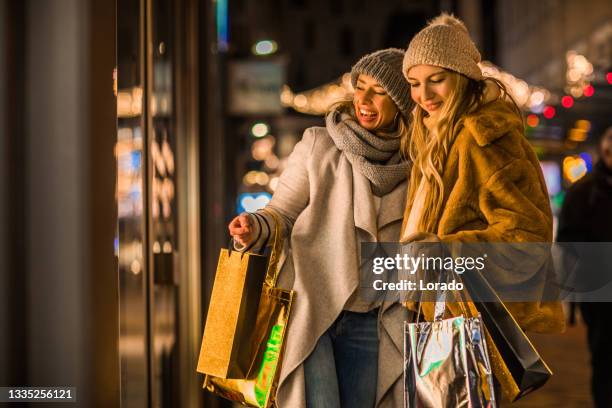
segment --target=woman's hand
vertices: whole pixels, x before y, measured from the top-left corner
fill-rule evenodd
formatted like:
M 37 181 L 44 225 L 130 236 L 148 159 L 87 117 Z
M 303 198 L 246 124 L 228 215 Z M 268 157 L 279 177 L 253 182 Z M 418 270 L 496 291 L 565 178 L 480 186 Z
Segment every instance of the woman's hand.
M 255 238 L 254 233 L 254 227 L 252 222 L 252 218 L 247 214 L 241 214 L 233 219 L 228 226 L 229 232 L 235 241 L 242 245 L 246 247 L 250 245 Z

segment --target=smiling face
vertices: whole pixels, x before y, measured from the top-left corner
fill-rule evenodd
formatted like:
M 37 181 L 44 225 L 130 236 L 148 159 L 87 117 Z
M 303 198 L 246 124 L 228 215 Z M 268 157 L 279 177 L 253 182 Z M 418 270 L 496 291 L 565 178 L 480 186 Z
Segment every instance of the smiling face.
M 364 128 L 371 131 L 387 127 L 393 122 L 398 110 L 392 99 L 373 77 L 365 74 L 360 74 L 355 87 L 353 102 L 357 119 L 360 125 Z
M 414 101 L 431 116 L 435 116 L 439 112 L 446 101 L 448 100 L 455 85 L 455 76 L 450 72 L 443 68 L 431 65 L 416 65 L 409 70 L 407 74 L 407 79 L 411 87 L 411 96 Z

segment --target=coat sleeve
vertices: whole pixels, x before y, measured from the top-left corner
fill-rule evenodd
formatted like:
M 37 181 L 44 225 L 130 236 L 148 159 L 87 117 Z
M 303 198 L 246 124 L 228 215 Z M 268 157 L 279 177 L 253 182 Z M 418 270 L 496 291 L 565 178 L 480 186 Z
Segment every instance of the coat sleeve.
M 491 175 L 486 182 L 482 184 L 478 191 L 478 208 L 487 225 L 485 229 L 473 230 L 465 230 L 440 236 L 440 241 L 485 242 L 550 242 L 552 238 L 552 215 L 546 189 L 540 169 L 535 167 L 528 159 L 520 158 L 512 161 Z
M 290 233 L 297 218 L 309 203 L 310 191 L 310 184 L 308 166 L 311 161 L 316 138 L 314 129 L 310 128 L 305 131 L 301 141 L 297 143 L 289 157 L 286 166 L 279 179 L 277 187 L 269 204 L 262 210 L 256 211 L 258 215 L 266 220 L 262 224 L 262 231 L 254 248 L 260 248 L 269 236 L 275 224 L 274 219 L 269 212 L 273 210 L 280 220 L 282 237 L 287 237 Z
M 531 242 L 552 242 L 552 214 L 541 171 L 528 159 L 516 159 L 494 173 L 478 190 L 478 207 L 488 226 L 481 230 L 467 230 L 440 236 L 441 241 L 486 242 L 506 242 L 510 243 Z M 564 315 L 560 301 L 537 301 L 535 298 L 533 302 L 509 302 L 505 304 L 523 329 L 527 331 L 550 333 L 558 333 L 563 331 L 565 327 Z M 549 254 L 542 253 L 541 262 L 534 269 L 538 275 L 536 280 L 539 285 L 545 285 L 550 273 Z M 497 270 L 505 269 L 505 273 L 514 271 L 521 266 L 514 268 L 502 268 Z M 508 258 L 520 260 L 520 253 Z

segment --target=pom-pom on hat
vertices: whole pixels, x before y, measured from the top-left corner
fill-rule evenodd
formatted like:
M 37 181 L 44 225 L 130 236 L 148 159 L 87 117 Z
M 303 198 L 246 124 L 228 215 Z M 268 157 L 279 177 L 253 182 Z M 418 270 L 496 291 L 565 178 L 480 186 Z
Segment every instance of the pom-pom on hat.
M 478 64 L 481 60 L 481 55 L 473 42 L 465 25 L 462 21 L 451 14 L 443 13 L 434 19 L 412 39 L 404 56 L 402 71 L 406 78 L 410 69 L 417 65 L 434 65 L 460 73 L 475 80 L 482 80 L 483 76 Z
M 402 74 L 402 63 L 404 56 L 404 51 L 396 48 L 388 48 L 371 53 L 364 56 L 351 68 L 351 82 L 354 89 L 358 80 L 359 74 L 365 74 L 373 77 L 392 99 L 401 113 L 407 118 L 414 107 L 414 103 L 410 96 L 410 88 Z

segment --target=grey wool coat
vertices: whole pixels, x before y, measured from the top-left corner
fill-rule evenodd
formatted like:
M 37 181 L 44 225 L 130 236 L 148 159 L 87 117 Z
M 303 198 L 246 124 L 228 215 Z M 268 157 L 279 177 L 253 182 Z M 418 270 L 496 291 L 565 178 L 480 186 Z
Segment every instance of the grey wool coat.
M 324 127 L 308 128 L 291 155 L 267 210 L 275 211 L 281 217 L 286 240 L 280 265 L 279 286 L 297 291 L 288 328 L 276 402 L 280 408 L 297 408 L 306 407 L 303 363 L 315 347 L 318 339 L 334 322 L 359 284 L 359 245 L 356 228 L 363 230 L 372 241 L 377 241 L 377 232 L 384 231 L 386 225 L 399 233 L 391 239 L 398 242 L 406 195 L 406 181 L 382 198 L 381 208 L 386 210 L 377 215 L 369 181 L 352 167 L 345 155 L 337 148 Z M 379 315 L 379 355 L 376 406 L 387 408 L 403 406 L 402 369 L 403 343 L 402 328 L 408 312 L 400 303 L 384 302 Z M 259 212 L 273 225 L 272 217 L 264 212 Z

